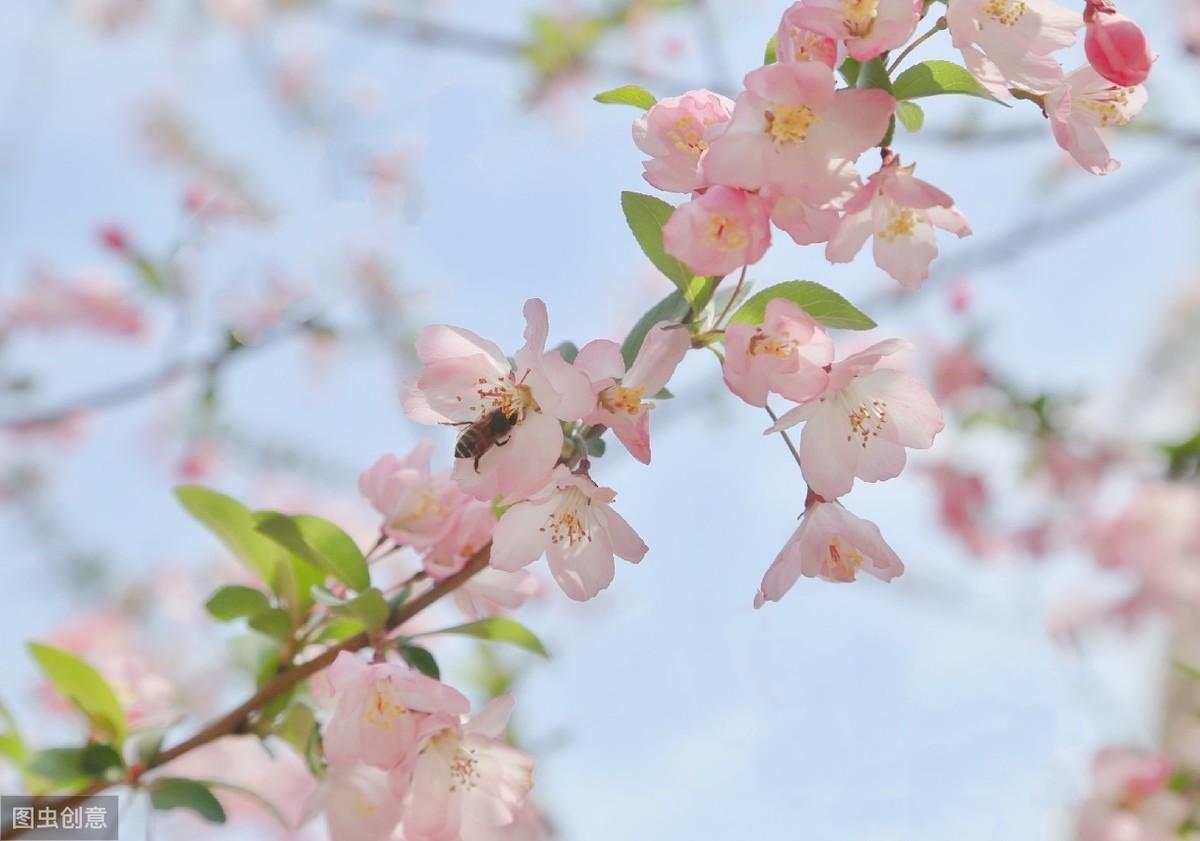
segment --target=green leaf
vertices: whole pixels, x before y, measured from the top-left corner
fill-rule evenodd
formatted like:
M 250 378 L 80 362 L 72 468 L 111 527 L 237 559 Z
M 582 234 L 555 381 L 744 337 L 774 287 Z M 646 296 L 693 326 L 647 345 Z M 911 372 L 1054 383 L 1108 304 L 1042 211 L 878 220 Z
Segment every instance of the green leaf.
M 912 102 L 902 100 L 897 102 L 896 116 L 902 125 L 910 132 L 918 132 L 923 127 L 924 121 L 924 113 L 920 106 Z
M 161 752 L 168 726 L 164 725 L 148 729 L 138 734 L 130 739 L 133 749 L 133 755 L 137 757 L 138 761 L 148 765 L 154 764 Z
M 298 754 L 303 755 L 317 726 L 315 714 L 312 708 L 303 703 L 294 703 L 280 717 L 273 729 L 274 734 L 278 736 L 295 748 Z
M 390 611 L 387 603 L 381 591 L 373 587 L 348 600 L 338 598 L 322 588 L 317 587 L 312 590 L 313 599 L 329 607 L 335 614 L 359 619 L 368 628 L 376 628 L 384 626 L 387 622 Z
M 25 764 L 27 759 L 27 750 L 16 722 L 7 707 L 0 703 L 0 731 L 0 757 L 5 758 L 22 768 Z
M 579 348 L 575 343 L 568 341 L 564 341 L 555 347 L 555 348 L 565 361 L 571 364 L 575 362 L 579 352 Z
M 813 318 L 827 327 L 856 330 L 874 329 L 876 323 L 833 290 L 811 281 L 790 281 L 767 288 L 750 297 L 731 317 L 731 323 L 761 324 L 764 318 L 767 305 L 773 299 L 782 298 L 796 303 Z
M 848 85 L 852 87 L 856 87 L 861 70 L 862 65 L 858 60 L 848 57 L 842 63 L 839 68 L 839 72 Z
M 366 628 L 361 620 L 351 617 L 338 617 L 328 623 L 317 637 L 317 641 L 323 643 L 336 643 L 344 641 L 364 632 Z
M 268 584 L 272 581 L 278 552 L 276 545 L 256 531 L 253 514 L 239 502 L 221 493 L 197 486 L 183 486 L 175 489 L 176 496 L 191 515 L 207 527 L 224 543 L 229 550 L 263 581 Z
M 124 767 L 124 763 L 120 754 L 109 745 L 93 744 L 82 748 L 55 748 L 36 752 L 30 758 L 28 767 L 30 771 L 48 780 L 59 783 L 84 779 L 98 779 L 104 777 L 108 769 Z
M 897 99 L 905 100 L 938 95 L 955 94 L 974 96 L 1007 105 L 991 95 L 967 69 L 953 62 L 942 60 L 928 60 L 915 65 L 905 70 L 894 82 L 893 92 Z
M 194 780 L 179 778 L 162 778 L 148 785 L 151 801 L 155 809 L 166 811 L 177 808 L 191 809 L 210 823 L 224 823 L 226 819 L 225 812 L 219 801 L 206 784 Z
M 893 85 L 886 68 L 883 57 L 879 56 L 861 65 L 855 81 L 855 87 L 862 89 L 880 89 L 889 93 L 893 93 Z
M 205 606 L 210 615 L 221 621 L 231 621 L 243 618 L 250 618 L 270 608 L 270 602 L 263 592 L 255 588 L 238 585 L 229 585 L 219 589 L 210 597 Z
M 621 194 L 621 203 L 627 223 L 646 256 L 683 294 L 687 295 L 695 274 L 683 263 L 665 252 L 662 239 L 662 228 L 674 212 L 674 206 L 656 197 L 624 190 Z
M 880 149 L 885 149 L 891 146 L 894 138 L 897 122 L 895 112 L 890 116 L 887 128 L 883 137 L 877 145 Z
M 777 59 L 777 35 L 772 35 L 767 44 L 764 53 L 764 66 L 776 63 Z
M 606 442 L 601 438 L 588 438 L 586 443 L 588 455 L 594 458 L 600 458 L 606 453 Z
M 608 104 L 618 104 L 629 105 L 644 110 L 648 110 L 656 104 L 656 98 L 647 90 L 637 85 L 629 84 L 596 94 L 593 98 L 596 102 Z
M 250 618 L 249 627 L 275 640 L 282 642 L 288 638 L 291 632 L 291 624 L 288 612 L 280 608 L 269 608 Z
M 440 669 L 434 656 L 426 649 L 417 645 L 402 644 L 398 649 L 405 662 L 427 676 L 440 681 Z
M 114 691 L 104 678 L 88 664 L 71 653 L 44 644 L 29 642 L 28 649 L 49 681 L 65 696 L 87 715 L 95 728 L 118 744 L 123 740 L 127 729 L 124 713 Z
M 160 293 L 167 290 L 168 284 L 163 274 L 155 264 L 144 256 L 139 255 L 134 258 L 133 263 L 139 275 L 149 288 L 156 292 Z
M 506 617 L 493 617 L 478 621 L 427 633 L 421 635 L 440 634 L 453 634 L 464 635 L 490 641 L 509 643 L 545 657 L 549 656 L 542 643 L 533 632 L 518 622 Z
M 699 313 L 704 309 L 713 297 L 717 285 L 721 278 L 697 276 L 693 278 L 682 291 L 685 299 L 690 304 L 692 313 Z
M 290 516 L 273 512 L 265 512 L 258 515 L 257 530 L 272 540 L 357 591 L 362 591 L 370 586 L 370 577 L 365 558 L 355 542 L 341 529 L 331 522 L 312 515 L 300 515 Z
M 627 368 L 633 364 L 649 330 L 656 324 L 663 321 L 681 323 L 691 314 L 691 306 L 679 291 L 671 293 L 648 310 L 638 321 L 622 343 L 621 352 Z

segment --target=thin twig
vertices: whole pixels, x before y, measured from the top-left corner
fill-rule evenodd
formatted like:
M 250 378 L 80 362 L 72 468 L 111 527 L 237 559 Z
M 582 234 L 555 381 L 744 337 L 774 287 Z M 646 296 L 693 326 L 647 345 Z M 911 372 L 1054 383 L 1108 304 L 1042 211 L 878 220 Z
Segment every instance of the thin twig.
M 722 312 L 713 323 L 714 327 L 719 328 L 721 324 L 732 308 L 739 296 L 744 284 L 748 267 L 743 265 L 736 285 Z
M 802 468 L 801 459 L 797 449 L 789 436 L 785 430 L 780 430 L 779 432 L 792 455 L 798 466 Z M 778 418 L 768 404 L 765 408 L 773 423 L 778 423 Z
M 938 32 L 947 28 L 947 19 L 943 16 L 938 18 L 933 27 L 910 43 L 897 57 L 887 69 L 888 75 L 892 74 L 906 57 L 916 48 Z

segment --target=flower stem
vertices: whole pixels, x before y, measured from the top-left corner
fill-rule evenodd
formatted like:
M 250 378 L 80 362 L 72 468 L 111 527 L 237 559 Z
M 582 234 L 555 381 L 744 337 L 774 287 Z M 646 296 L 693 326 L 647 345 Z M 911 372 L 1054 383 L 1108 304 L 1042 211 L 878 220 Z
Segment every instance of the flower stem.
M 902 51 L 887 69 L 889 75 L 894 72 L 903 60 L 917 47 L 925 41 L 940 31 L 946 29 L 948 25 L 945 16 L 940 16 L 932 28 L 917 38 Z

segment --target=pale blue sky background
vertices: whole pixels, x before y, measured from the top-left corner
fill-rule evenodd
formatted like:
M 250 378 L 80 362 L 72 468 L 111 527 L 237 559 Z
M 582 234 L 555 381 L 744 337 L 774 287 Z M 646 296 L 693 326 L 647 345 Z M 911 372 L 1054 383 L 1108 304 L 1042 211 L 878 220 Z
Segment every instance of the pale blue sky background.
M 725 395 L 714 410 L 684 398 L 657 409 L 653 467 L 647 469 L 614 450 L 593 473 L 620 492 L 619 507 L 652 547 L 641 567 L 621 566 L 614 588 L 582 608 L 557 595 L 527 617 L 558 655 L 532 672 L 517 701 L 524 730 L 533 743 L 567 737 L 538 767 L 539 792 L 569 840 L 721 841 L 735 836 L 812 841 L 977 841 L 1061 838 L 1090 751 L 1106 741 L 1148 740 L 1154 736 L 1155 634 L 1092 641 L 1089 669 L 1055 651 L 1044 632 L 1046 611 L 1088 568 L 1077 559 L 1060 559 L 1053 572 L 980 568 L 937 532 L 925 483 L 913 474 L 881 486 L 858 486 L 846 503 L 879 524 L 910 570 L 890 586 L 800 584 L 781 604 L 749 609 L 760 575 L 793 528 L 804 497 L 798 471 L 779 442 L 762 438 L 760 414 Z M 417 319 L 459 323 L 512 348 L 519 344 L 521 302 L 536 294 L 549 304 L 553 340 L 619 336 L 639 310 L 669 287 L 650 276 L 618 210 L 620 189 L 647 190 L 629 133 L 632 110 L 590 103 L 590 93 L 625 80 L 605 77 L 571 90 L 561 111 L 530 113 L 519 105 L 526 78 L 509 63 L 404 45 L 347 29 L 292 28 L 324 55 L 338 84 L 373 74 L 383 86 L 384 108 L 330 150 L 277 113 L 248 68 L 246 43 L 230 31 L 192 28 L 183 12 L 105 40 L 71 23 L 61 3 L 7 0 L 0 29 L 0 291 L 16 288 L 31 260 L 66 269 L 113 264 L 97 248 L 91 232 L 100 220 L 122 220 L 141 241 L 166 250 L 181 230 L 178 176 L 150 164 L 133 130 L 147 95 L 169 97 L 199 126 L 206 144 L 242 164 L 281 217 L 267 234 L 219 233 L 196 256 L 210 302 L 277 267 L 306 278 L 320 295 L 345 264 L 345 241 L 368 243 L 394 259 L 408 288 L 425 292 Z M 1088 389 L 1119 381 L 1153 335 L 1164 296 L 1188 281 L 1195 261 L 1196 158 L 1152 140 L 1126 138 L 1117 145 L 1125 169 L 1103 181 L 1072 171 L 1049 192 L 1042 188 L 1059 157 L 1046 126 L 1043 138 L 997 146 L 949 146 L 901 131 L 894 145 L 927 179 L 953 193 L 977 232 L 969 241 L 943 244 L 946 255 L 962 254 L 1073 200 L 1107 202 L 1114 189 L 1173 159 L 1178 175 L 1154 196 L 1001 266 L 972 274 L 979 310 L 992 324 L 985 351 L 1015 381 L 1044 387 Z M 225 410 L 252 433 L 302 446 L 351 468 L 338 490 L 352 500 L 353 473 L 388 449 L 405 450 L 424 430 L 402 419 L 390 360 L 350 349 L 332 377 L 314 386 L 304 374 L 305 355 L 281 346 L 231 371 Z M 212 545 L 175 507 L 166 471 L 146 451 L 147 406 L 142 403 L 95 418 L 88 444 L 63 459 L 51 493 L 73 528 L 135 576 L 204 555 Z M 0 688 L 18 701 L 33 677 L 18 640 L 48 630 L 75 604 L 51 593 L 56 582 L 14 518 L 0 508 Z M 417 219 L 371 213 L 365 188 L 345 174 L 345 149 L 405 137 L 423 150 L 415 167 L 423 202 Z M 51 374 L 48 397 L 72 395 L 146 364 L 135 352 L 57 337 L 17 342 L 13 352 Z M 1128 3 L 1163 52 L 1146 118 L 1195 126 L 1197 69 L 1170 41 L 1174 12 L 1161 1 Z M 783 239 L 749 275 L 761 285 L 799 277 L 821 281 L 860 301 L 892 286 L 866 259 L 838 268 Z M 751 70 L 785 3 L 713 2 L 729 66 Z M 934 289 L 900 312 L 876 311 L 880 335 L 952 335 L 944 295 Z M 1036 110 L 949 99 L 927 105 L 927 127 L 951 126 L 969 111 L 991 126 L 1041 123 Z M 525 2 L 440 4 L 438 18 L 520 36 Z M 715 360 L 695 354 L 671 386 L 680 395 L 705 392 L 718 376 Z M 692 53 L 668 74 L 703 81 L 709 76 Z M 660 29 L 695 37 L 695 23 L 673 16 Z M 1002 465 L 1011 452 L 1000 446 L 970 459 Z M 949 56 L 946 40 L 920 48 L 922 57 Z M 221 488 L 241 493 L 237 473 L 222 473 Z M 937 445 L 942 455 L 960 451 L 949 433 Z

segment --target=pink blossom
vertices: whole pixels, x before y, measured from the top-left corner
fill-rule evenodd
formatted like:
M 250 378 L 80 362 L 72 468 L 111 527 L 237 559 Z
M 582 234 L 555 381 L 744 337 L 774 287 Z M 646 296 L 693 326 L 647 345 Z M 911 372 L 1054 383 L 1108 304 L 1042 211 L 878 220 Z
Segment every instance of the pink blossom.
M 858 178 L 852 162 L 863 152 L 881 141 L 896 103 L 888 93 L 877 89 L 837 90 L 833 71 L 821 62 L 801 63 L 774 63 L 751 72 L 744 79 L 746 89 L 738 98 L 729 128 L 709 146 L 704 169 L 711 182 L 749 190 L 775 185 L 786 195 L 798 197 L 814 208 L 851 194 Z
M 1090 66 L 1083 66 L 1067 76 L 1063 84 L 1046 96 L 1045 109 L 1049 116 L 1056 141 L 1083 167 L 1094 174 L 1103 175 L 1117 170 L 1121 164 L 1112 158 L 1101 134 L 1101 128 L 1124 126 L 1141 111 L 1148 98 L 1143 86 L 1127 87 L 1114 86 L 1100 75 Z
M 386 841 L 394 836 L 404 812 L 402 803 L 393 793 L 387 773 L 371 766 L 358 765 L 350 768 L 332 768 L 328 776 L 310 800 L 306 816 L 310 819 L 324 813 L 331 841 Z
M 351 768 L 360 763 L 386 770 L 410 765 L 425 739 L 449 720 L 468 711 L 470 702 L 456 690 L 417 672 L 391 663 L 367 664 L 351 653 L 341 652 L 331 667 L 313 682 L 323 684 L 315 691 L 332 704 L 333 710 L 324 734 L 325 754 L 333 768 Z
M 836 582 L 852 582 L 861 569 L 887 582 L 904 572 L 904 565 L 883 539 L 877 525 L 852 515 L 838 502 L 815 502 L 803 515 L 799 526 L 769 568 L 754 599 L 755 608 L 761 608 L 766 601 L 780 601 L 801 575 Z
M 844 42 L 850 56 L 859 61 L 867 61 L 904 44 L 915 31 L 923 5 L 922 0 L 802 0 L 788 10 L 795 24 L 831 38 Z
M 676 208 L 662 230 L 664 247 L 667 253 L 682 261 L 697 275 L 723 276 L 743 266 L 751 265 L 763 257 L 770 243 L 769 207 L 757 194 L 725 186 L 715 186 Z
M 633 138 L 636 146 L 652 158 L 643 164 L 645 180 L 658 189 L 673 192 L 691 192 L 709 185 L 703 174 L 704 154 L 713 138 L 720 134 L 732 116 L 733 101 L 711 91 L 702 89 L 688 92 L 678 97 L 667 97 L 659 101 L 633 124 Z
M 780 297 L 768 302 L 762 325 L 732 323 L 725 330 L 724 381 L 732 392 L 754 407 L 765 407 L 768 393 L 776 393 L 796 403 L 811 399 L 824 391 L 829 377 L 823 368 L 833 362 L 833 343 L 826 330 L 794 302 Z
M 772 224 L 787 233 L 798 245 L 808 245 L 827 241 L 836 233 L 841 217 L 837 207 L 840 201 L 816 207 L 798 196 L 785 194 L 778 187 L 765 187 L 760 194 L 770 203 Z M 853 176 L 847 182 L 849 190 L 857 189 L 857 174 L 847 170 L 846 175 Z
M 596 485 L 589 477 L 574 474 L 561 465 L 548 486 L 540 493 L 506 511 L 496 528 L 490 564 L 497 569 L 513 571 L 523 568 L 545 554 L 553 577 L 570 599 L 587 600 L 608 587 L 614 576 L 614 555 L 633 563 L 638 563 L 649 549 L 628 523 L 609 506 L 616 496 L 612 489 Z
M 801 435 L 800 452 L 803 475 L 813 492 L 830 501 L 850 491 L 855 477 L 871 483 L 892 478 L 900 474 L 906 462 L 906 448 L 927 449 L 944 426 L 942 413 L 924 386 L 908 374 L 879 366 L 880 360 L 908 345 L 900 340 L 883 341 L 832 365 L 827 386 L 820 396 L 785 413 L 767 432 L 773 433 L 807 421 Z
M 107 275 L 99 272 L 86 271 L 74 278 L 62 278 L 35 268 L 30 286 L 20 294 L 5 300 L 0 297 L 0 332 L 19 329 L 38 329 L 47 331 L 75 327 L 85 328 L 101 334 L 124 338 L 138 338 L 144 335 L 146 327 L 142 313 L 132 298 Z
M 544 351 L 549 323 L 544 302 L 533 298 L 525 304 L 525 344 L 515 355 L 514 368 L 497 345 L 465 329 L 441 325 L 426 327 L 416 339 L 416 349 L 423 366 L 416 378 L 406 383 L 403 396 L 404 410 L 411 418 L 421 423 L 466 426 L 500 411 L 514 424 L 506 437 L 478 458 L 456 458 L 452 476 L 464 490 L 479 499 L 518 498 L 541 488 L 561 455 L 563 435 L 559 420 L 576 420 L 589 410 L 594 399 L 586 377 L 567 363 L 557 351 Z
M 776 57 L 779 62 L 799 62 L 817 61 L 833 69 L 838 65 L 838 41 L 834 38 L 823 35 L 803 25 L 799 21 L 804 5 L 798 2 L 788 8 L 782 16 L 776 35 Z
M 1116 12 L 1111 0 L 1090 0 L 1083 16 L 1086 24 L 1085 50 L 1089 63 L 1098 74 L 1114 84 L 1126 87 L 1138 85 L 1145 81 L 1157 56 L 1149 47 L 1144 33 L 1134 21 Z
M 491 503 L 468 499 L 461 505 L 448 533 L 422 556 L 422 566 L 433 579 L 440 580 L 460 571 L 473 556 L 490 542 L 496 525 L 496 519 Z M 453 598 L 460 610 L 473 619 L 510 611 L 517 609 L 537 593 L 539 586 L 535 577 L 525 571 L 509 572 L 488 568 L 473 576 L 454 591 Z
M 1046 93 L 1063 83 L 1063 68 L 1052 53 L 1075 44 L 1077 30 L 1083 25 L 1080 14 L 1048 0 L 956 0 L 947 8 L 946 17 L 954 46 L 962 52 L 966 66 L 979 81 L 996 97 L 1010 97 L 1009 86 L 1017 86 L 1035 93 Z
M 650 439 L 650 414 L 655 404 L 644 400 L 662 390 L 691 346 L 691 340 L 686 328 L 667 322 L 660 322 L 649 330 L 632 365 L 626 370 L 619 344 L 606 340 L 591 341 L 581 349 L 575 361 L 575 367 L 586 374 L 596 395 L 595 408 L 583 419 L 586 424 L 609 427 L 634 458 L 647 465 L 651 460 Z
M 404 807 L 404 841 L 486 841 L 494 836 L 496 828 L 512 824 L 520 814 L 533 785 L 533 759 L 501 740 L 512 710 L 512 696 L 504 695 L 493 700 L 473 718 L 449 724 L 428 739 L 410 773 L 399 769 L 392 774 L 393 790 L 408 795 Z
M 916 165 L 900 166 L 898 157 L 891 157 L 845 205 L 845 215 L 826 248 L 826 258 L 835 263 L 850 262 L 861 249 L 868 237 L 872 237 L 875 263 L 906 288 L 918 287 L 928 276 L 930 264 L 938 252 L 934 228 L 938 227 L 951 232 L 962 238 L 972 233 L 969 225 L 948 194 L 912 175 Z
M 448 474 L 431 475 L 430 462 L 434 443 L 427 439 L 421 441 L 403 460 L 390 453 L 383 456 L 362 474 L 358 481 L 359 491 L 384 519 L 382 530 L 395 543 L 420 549 L 429 547 L 444 537 L 454 525 L 460 507 L 467 499 Z
M 989 502 L 988 489 L 981 475 L 965 471 L 949 463 L 933 465 L 927 472 L 933 481 L 938 495 L 941 525 L 950 533 L 958 537 L 971 552 L 982 556 L 991 550 L 993 542 L 985 532 L 984 519 Z
M 126 253 L 130 248 L 129 239 L 124 228 L 115 224 L 108 224 L 100 227 L 96 233 L 104 247 L 117 253 Z
M 1126 749 L 1108 748 L 1098 753 L 1093 762 L 1093 792 L 1081 809 L 1076 841 L 1174 841 L 1191 810 L 1188 799 L 1168 789 L 1173 770 L 1169 761 L 1164 757 Z

